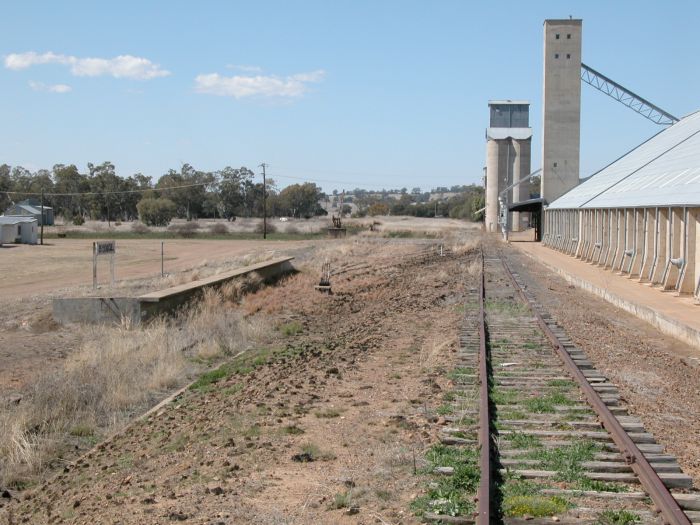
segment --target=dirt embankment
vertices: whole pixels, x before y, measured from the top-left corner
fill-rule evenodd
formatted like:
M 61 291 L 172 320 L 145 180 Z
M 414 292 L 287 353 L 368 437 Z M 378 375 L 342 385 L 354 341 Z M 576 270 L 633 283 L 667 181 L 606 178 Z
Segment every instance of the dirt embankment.
M 426 417 L 440 401 L 440 393 L 446 388 L 445 365 L 452 364 L 461 317 L 462 283 L 466 258 L 435 257 L 426 262 L 405 261 L 399 266 L 350 272 L 333 281 L 334 295 L 326 296 L 312 290 L 318 276 L 299 274 L 278 287 L 264 290 L 246 299 L 244 307 L 248 312 L 263 310 L 277 319 L 286 338 L 278 348 L 261 348 L 215 373 L 157 413 L 134 426 L 58 476 L 0 511 L 0 523 L 170 523 L 177 521 L 206 524 L 261 523 L 417 523 L 408 506 L 420 490 L 420 479 L 413 474 L 426 447 L 435 441 L 435 428 Z

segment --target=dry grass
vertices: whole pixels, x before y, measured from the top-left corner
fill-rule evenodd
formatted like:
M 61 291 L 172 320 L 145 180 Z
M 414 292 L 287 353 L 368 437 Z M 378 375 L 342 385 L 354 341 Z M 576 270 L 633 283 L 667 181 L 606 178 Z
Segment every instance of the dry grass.
M 143 328 L 131 329 L 127 326 L 80 328 L 87 331 L 84 345 L 68 357 L 59 372 L 42 375 L 24 395 L 20 403 L 9 406 L 0 413 L 0 486 L 21 488 L 27 485 L 53 461 L 67 450 L 71 442 L 90 447 L 100 437 L 116 430 L 136 414 L 153 405 L 168 392 L 184 384 L 196 373 L 227 356 L 236 354 L 277 335 L 273 325 L 260 318 L 244 319 L 240 312 L 230 307 L 244 293 L 260 285 L 261 279 L 254 277 L 239 283 L 232 283 L 220 291 L 207 290 L 199 303 L 175 319 L 155 322 Z
M 439 364 L 440 360 L 440 356 L 444 354 L 446 348 L 455 343 L 454 337 L 449 337 L 441 341 L 431 340 L 424 342 L 420 349 L 419 356 L 419 365 L 422 370 L 431 370 Z
M 450 247 L 451 251 L 456 255 L 465 255 L 471 253 L 480 249 L 481 245 L 481 239 L 477 237 L 472 237 L 465 240 L 456 240 Z
M 380 222 L 378 226 L 381 233 L 403 231 L 434 233 L 443 233 L 447 231 L 472 231 L 481 226 L 477 223 L 469 223 L 460 220 L 440 218 L 424 218 L 393 216 L 387 216 L 378 221 L 369 217 L 363 219 L 343 218 L 344 226 L 361 230 L 369 230 L 369 226 L 374 222 Z M 204 231 L 217 234 L 232 233 L 244 233 L 261 232 L 262 218 L 246 218 L 240 217 L 230 223 L 224 219 L 203 219 L 188 222 L 183 219 L 174 219 L 168 227 L 153 227 L 149 230 L 156 232 L 170 229 L 179 232 L 184 225 L 186 229 L 191 228 L 200 228 Z M 331 225 L 331 217 L 316 217 L 309 219 L 294 219 L 290 218 L 286 221 L 280 221 L 275 218 L 268 218 L 268 225 L 280 233 L 293 233 L 308 234 L 321 232 Z M 87 221 L 81 226 L 59 223 L 63 219 L 57 218 L 57 225 L 48 228 L 48 232 L 69 230 L 89 232 L 129 232 L 135 222 L 113 223 L 108 227 L 107 223 L 99 221 Z M 197 226 L 185 226 L 193 224 Z

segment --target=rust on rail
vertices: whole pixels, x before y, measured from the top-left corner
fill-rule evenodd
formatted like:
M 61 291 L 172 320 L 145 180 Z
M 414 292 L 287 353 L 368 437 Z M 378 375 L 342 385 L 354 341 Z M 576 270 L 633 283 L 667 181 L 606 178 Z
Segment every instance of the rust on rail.
M 477 513 L 477 524 L 486 525 L 490 524 L 491 504 L 491 475 L 490 430 L 489 395 L 486 338 L 484 301 L 485 297 L 484 256 L 482 249 L 481 256 L 481 277 L 479 289 L 479 380 L 480 394 L 479 417 L 479 433 L 480 455 L 479 461 L 480 471 L 480 481 L 477 496 L 478 500 Z

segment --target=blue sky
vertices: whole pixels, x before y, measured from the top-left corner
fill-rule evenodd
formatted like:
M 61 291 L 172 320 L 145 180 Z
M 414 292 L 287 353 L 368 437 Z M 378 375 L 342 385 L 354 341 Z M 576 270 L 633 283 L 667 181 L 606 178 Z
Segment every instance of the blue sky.
M 542 23 L 545 18 L 583 18 L 583 61 L 679 117 L 700 108 L 700 45 L 696 27 L 700 14 L 699 2 L 591 1 L 505 1 L 497 2 L 388 0 L 137 2 L 7 2 L 3 8 L 3 37 L 0 43 L 0 162 L 36 169 L 71 162 L 84 169 L 88 162 L 112 161 L 123 177 L 140 171 L 155 178 L 185 162 L 205 170 L 270 163 L 269 174 L 283 186 L 301 179 L 320 180 L 324 189 L 436 186 L 479 182 L 484 162 L 488 99 L 530 99 L 533 133 L 533 170 L 540 162 Z M 584 84 L 582 91 L 582 176 L 588 175 L 659 130 L 657 126 Z

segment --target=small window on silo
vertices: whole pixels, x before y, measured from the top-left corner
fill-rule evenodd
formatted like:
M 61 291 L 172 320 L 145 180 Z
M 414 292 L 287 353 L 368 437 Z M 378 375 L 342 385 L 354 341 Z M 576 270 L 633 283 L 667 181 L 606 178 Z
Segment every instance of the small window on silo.
M 567 52 L 566 58 L 569 59 L 571 58 L 571 54 L 568 54 Z
M 571 39 L 571 34 L 567 34 L 567 39 Z
M 559 54 L 557 53 L 555 53 L 554 56 L 555 59 L 558 59 L 559 58 Z
M 558 162 L 554 162 L 553 165 L 554 168 L 556 168 L 558 164 L 556 163 Z
M 555 34 L 555 39 L 558 39 L 556 40 L 560 39 L 560 34 L 556 33 L 558 34 Z

